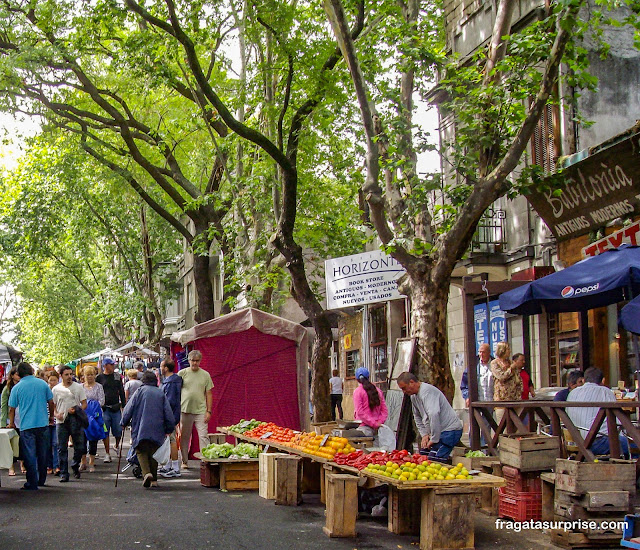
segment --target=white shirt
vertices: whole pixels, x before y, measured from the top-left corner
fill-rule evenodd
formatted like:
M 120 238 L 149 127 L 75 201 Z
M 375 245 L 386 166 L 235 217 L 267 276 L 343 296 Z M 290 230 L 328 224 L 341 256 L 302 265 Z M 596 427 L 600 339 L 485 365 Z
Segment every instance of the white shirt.
M 493 376 L 490 369 L 490 362 L 484 363 L 478 361 L 478 401 L 493 401 L 494 385 Z
M 579 386 L 573 389 L 569 394 L 567 398 L 567 402 L 616 402 L 615 394 L 609 388 L 590 382 L 586 382 L 583 386 Z M 581 434 L 584 439 L 592 425 L 599 410 L 599 407 L 567 407 L 566 412 L 576 427 L 580 428 Z M 608 429 L 606 417 L 599 430 L 599 435 L 608 435 Z
M 62 382 L 52 388 L 54 404 L 58 413 L 62 412 L 64 416 L 62 420 L 56 417 L 56 423 L 59 424 L 64 422 L 68 414 L 68 410 L 73 407 L 80 406 L 82 401 L 86 399 L 86 393 L 84 387 L 80 384 L 73 382 L 69 388 L 65 387 Z
M 343 383 L 341 378 L 337 376 L 336 376 L 329 379 L 330 385 L 331 385 L 331 389 L 330 393 L 333 394 L 342 394 L 343 392 Z

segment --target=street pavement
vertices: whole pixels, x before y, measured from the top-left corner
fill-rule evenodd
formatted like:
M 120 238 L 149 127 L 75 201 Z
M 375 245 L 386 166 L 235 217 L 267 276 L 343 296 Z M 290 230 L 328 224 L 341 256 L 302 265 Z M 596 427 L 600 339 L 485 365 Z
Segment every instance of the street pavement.
M 235 550 L 262 550 L 329 549 L 333 550 L 400 549 L 419 548 L 419 537 L 394 535 L 387 531 L 386 518 L 360 518 L 357 523 L 358 537 L 354 539 L 329 538 L 323 533 L 324 509 L 317 495 L 305 495 L 303 505 L 296 507 L 275 506 L 274 501 L 259 498 L 257 491 L 224 493 L 217 489 L 202 487 L 199 482 L 199 461 L 190 461 L 190 467 L 180 478 L 160 479 L 158 489 L 143 489 L 141 481 L 128 472 L 121 474 L 115 488 L 117 461 L 107 464 L 101 462 L 101 444 L 95 473 L 83 472 L 80 481 L 71 477 L 69 483 L 59 483 L 57 476 L 48 476 L 46 486 L 38 491 L 20 491 L 25 476 L 8 477 L 6 469 L 0 472 L 0 550 L 72 550 L 161 549 L 196 550 L 213 548 Z M 523 550 L 553 547 L 542 533 L 533 531 L 519 534 L 495 530 L 495 518 L 476 513 L 476 549 L 516 548 Z

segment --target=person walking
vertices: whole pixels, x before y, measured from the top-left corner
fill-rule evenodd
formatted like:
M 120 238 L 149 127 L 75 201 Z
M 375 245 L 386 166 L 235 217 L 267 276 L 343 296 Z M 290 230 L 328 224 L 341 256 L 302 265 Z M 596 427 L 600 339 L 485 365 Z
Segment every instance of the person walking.
M 413 373 L 403 372 L 397 379 L 398 385 L 405 395 L 410 396 L 415 422 L 421 437 L 420 454 L 428 454 L 430 458 L 443 461 L 448 459 L 453 448 L 461 439 L 463 425 L 444 395 L 439 389 L 432 385 L 419 381 Z
M 169 402 L 176 424 L 180 421 L 181 413 L 181 402 L 182 378 L 174 374 L 175 368 L 175 364 L 173 360 L 169 359 L 164 359 L 160 366 L 163 378 L 162 389 Z M 177 477 L 181 476 L 176 434 L 176 429 L 170 435 L 171 454 L 169 463 L 158 471 L 165 478 Z
M 9 428 L 15 428 L 15 422 L 16 408 L 20 411 L 20 454 L 23 460 L 26 471 L 26 482 L 21 489 L 27 490 L 36 490 L 46 482 L 49 444 L 49 421 L 53 414 L 53 393 L 46 382 L 33 376 L 33 369 L 30 364 L 23 362 L 18 365 L 17 374 L 20 378 L 20 382 L 14 386 L 9 397 Z
M 84 376 L 85 380 L 83 385 L 87 399 L 87 413 L 90 419 L 90 428 L 91 426 L 91 417 L 94 417 L 99 427 L 104 425 L 102 409 L 105 403 L 105 396 L 103 386 L 96 382 L 97 370 L 94 366 L 88 366 L 84 368 Z M 88 431 L 85 431 L 85 439 L 87 440 L 89 460 L 88 471 L 91 473 L 95 472 L 95 460 L 97 453 L 98 441 L 103 439 L 104 430 L 96 430 L 96 432 L 101 433 L 102 437 L 98 439 L 87 436 Z M 85 452 L 82 457 L 82 462 L 80 468 L 81 471 L 87 469 L 87 453 Z M 87 450 L 85 445 L 85 451 Z
M 354 411 L 354 418 L 361 421 L 361 425 L 358 429 L 367 436 L 377 438 L 377 432 L 381 425 L 386 421 L 388 414 L 387 407 L 382 392 L 374 385 L 369 381 L 370 375 L 368 369 L 361 367 L 356 370 L 355 375 L 360 385 L 354 391 L 353 395 Z
M 17 367 L 12 367 L 9 371 L 6 385 L 3 389 L 0 398 L 0 428 L 4 428 L 7 427 L 9 420 L 8 416 L 9 406 L 9 397 L 13 387 L 21 380 L 17 372 Z M 14 420 L 16 432 L 19 434 L 19 429 L 20 425 L 19 418 L 19 411 L 16 411 Z M 13 463 L 8 472 L 8 476 L 15 476 L 15 469 Z M 20 459 L 21 470 L 25 473 L 22 461 Z
M 126 372 L 128 379 L 124 386 L 125 398 L 125 402 L 127 402 L 132 398 L 136 391 L 142 384 L 141 379 L 138 377 L 139 371 L 135 369 L 131 369 Z
M 211 391 L 214 386 L 210 374 L 201 368 L 202 353 L 198 350 L 193 350 L 188 354 L 189 368 L 178 371 L 178 376 L 182 378 L 183 383 L 181 394 L 181 420 L 180 418 L 182 467 L 188 469 L 189 446 L 194 425 L 198 434 L 200 449 L 204 449 L 209 443 L 208 434 L 208 425 L 211 415 L 213 400 Z
M 125 405 L 125 397 L 123 385 L 119 375 L 114 372 L 114 361 L 110 358 L 106 358 L 102 360 L 103 372 L 96 377 L 96 381 L 103 386 L 105 398 L 105 403 L 103 406 L 103 417 L 107 435 L 103 441 L 105 448 L 105 453 L 104 463 L 111 463 L 109 432 L 113 435 L 115 442 L 114 448 L 117 452 L 122 435 L 121 420 L 121 413 L 122 409 Z
M 341 421 L 343 418 L 342 399 L 343 401 L 343 382 L 339 375 L 339 370 L 335 368 L 332 372 L 333 376 L 329 380 L 331 391 L 330 397 L 331 399 L 331 410 L 332 420 L 336 421 L 336 407 L 338 411 L 338 417 Z
M 152 371 L 148 371 L 143 374 L 142 385 L 136 392 L 124 409 L 121 422 L 123 427 L 131 423 L 132 441 L 143 475 L 143 488 L 157 487 L 157 473 L 158 463 L 152 456 L 164 442 L 165 438 L 174 431 L 176 423 L 168 400 L 163 391 L 157 387 L 157 380 L 155 375 Z
M 55 418 L 50 420 L 49 427 L 50 447 L 50 451 L 48 454 L 48 465 L 47 474 L 53 474 L 56 476 L 60 476 L 59 459 L 59 450 Z M 47 378 L 47 382 L 53 393 L 53 389 L 59 382 L 59 374 L 54 370 L 52 371 L 48 371 Z
M 77 413 L 79 408 L 86 409 L 87 405 L 86 393 L 82 385 L 73 381 L 73 369 L 67 365 L 60 365 L 58 370 L 63 381 L 52 389 L 59 449 L 60 482 L 69 482 L 68 447 L 69 436 L 73 444 L 73 459 L 71 465 L 75 479 L 81 479 L 80 469 L 81 459 L 85 452 L 85 444 L 83 427 Z

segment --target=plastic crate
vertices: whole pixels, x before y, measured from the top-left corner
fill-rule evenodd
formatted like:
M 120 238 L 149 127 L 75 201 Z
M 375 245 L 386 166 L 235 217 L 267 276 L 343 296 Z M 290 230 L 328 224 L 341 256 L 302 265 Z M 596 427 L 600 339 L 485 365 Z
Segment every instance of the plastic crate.
M 510 518 L 516 521 L 538 520 L 542 520 L 542 499 L 540 493 L 523 492 L 513 496 L 506 493 L 505 488 L 501 487 L 498 491 L 499 495 L 499 516 Z
M 505 479 L 506 483 L 506 494 L 513 497 L 520 493 L 541 493 L 542 489 L 540 474 L 539 472 L 523 472 L 513 467 L 503 465 L 502 470 L 502 475 Z

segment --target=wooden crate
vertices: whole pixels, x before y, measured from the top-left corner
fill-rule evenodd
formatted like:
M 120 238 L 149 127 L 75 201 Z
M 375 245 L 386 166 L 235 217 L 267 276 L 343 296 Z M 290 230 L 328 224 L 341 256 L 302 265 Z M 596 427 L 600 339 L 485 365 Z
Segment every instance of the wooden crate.
M 257 459 L 245 459 L 243 460 L 231 460 L 219 463 L 220 471 L 220 489 L 228 491 L 245 490 L 259 490 L 259 464 Z
M 202 486 L 210 488 L 213 487 L 219 487 L 220 483 L 219 474 L 219 466 L 214 463 L 206 462 L 202 461 L 200 464 L 200 481 Z
M 337 422 L 333 421 L 331 422 L 312 423 L 311 426 L 312 430 L 314 430 L 316 434 L 320 435 L 331 434 L 333 430 L 338 428 Z
M 420 539 L 420 548 L 433 550 L 474 549 L 474 525 L 475 493 L 474 489 L 442 488 L 422 491 L 422 497 Z
M 326 523 L 323 529 L 324 533 L 331 537 L 354 537 L 356 534 L 356 521 L 358 509 L 358 483 L 359 477 L 346 474 L 327 473 L 326 476 L 327 491 L 326 496 Z
M 616 514 L 618 516 L 630 512 L 632 508 L 632 501 L 628 491 L 596 491 L 577 496 L 562 490 L 556 490 L 555 499 L 556 514 L 575 519 L 587 519 L 593 517 L 604 517 L 605 515 Z
M 507 465 L 514 467 L 524 472 L 547 470 L 552 469 L 555 465 L 555 461 L 560 455 L 560 441 L 558 436 L 541 436 L 534 433 L 530 434 L 510 435 L 501 435 L 499 439 L 499 453 L 501 463 Z
M 476 498 L 478 502 L 479 510 L 486 515 L 495 516 L 499 515 L 499 493 L 497 487 L 482 488 Z M 499 477 L 502 477 L 502 466 L 499 461 L 499 460 L 494 457 L 494 461 L 485 464 L 479 469 L 485 473 Z
M 222 444 L 226 442 L 226 434 L 220 433 L 208 433 L 207 436 L 209 440 L 210 444 Z
M 398 534 L 405 534 L 418 535 L 420 530 L 421 498 L 420 492 L 416 491 L 409 491 L 401 490 L 390 484 L 388 490 L 388 530 L 393 533 Z
M 556 462 L 556 489 L 576 495 L 582 495 L 589 492 L 608 491 L 628 491 L 631 496 L 636 495 L 636 466 L 634 461 L 618 460 L 594 463 L 580 462 L 559 458 Z
M 556 530 L 549 530 L 550 542 L 555 545 L 568 549 L 589 548 L 594 548 L 619 547 L 620 539 L 620 535 L 616 534 L 609 534 L 608 536 L 600 538 L 589 538 L 586 533 L 571 531 L 566 531 L 560 529 Z
M 500 459 L 496 457 L 491 456 L 481 457 L 456 457 L 452 460 L 454 464 L 462 463 L 464 467 L 468 470 L 478 470 L 483 471 L 483 466 L 492 466 L 493 464 L 500 463 Z
M 555 488 L 555 474 L 551 472 L 546 472 L 541 474 L 542 509 L 542 521 L 552 521 L 554 514 Z
M 286 453 L 261 453 L 259 456 L 259 496 L 266 499 L 275 499 L 276 493 L 275 459 L 279 456 L 286 456 Z
M 275 503 L 281 505 L 295 506 L 302 503 L 302 461 L 301 457 L 289 455 L 284 455 L 275 458 L 275 475 L 276 479 L 275 498 Z

